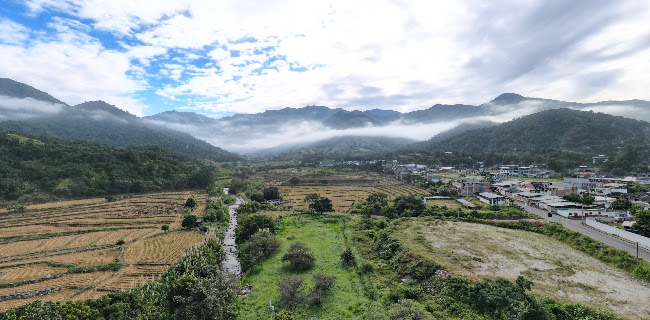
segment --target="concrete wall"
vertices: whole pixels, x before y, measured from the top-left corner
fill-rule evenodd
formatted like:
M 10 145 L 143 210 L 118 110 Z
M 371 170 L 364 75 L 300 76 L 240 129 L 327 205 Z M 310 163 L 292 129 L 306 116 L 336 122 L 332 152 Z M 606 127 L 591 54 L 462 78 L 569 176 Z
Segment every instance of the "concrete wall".
M 594 228 L 630 241 L 635 243 L 638 242 L 640 247 L 641 245 L 650 251 L 650 238 L 645 237 L 623 230 L 604 224 L 599 222 L 594 219 L 586 219 L 585 224 Z

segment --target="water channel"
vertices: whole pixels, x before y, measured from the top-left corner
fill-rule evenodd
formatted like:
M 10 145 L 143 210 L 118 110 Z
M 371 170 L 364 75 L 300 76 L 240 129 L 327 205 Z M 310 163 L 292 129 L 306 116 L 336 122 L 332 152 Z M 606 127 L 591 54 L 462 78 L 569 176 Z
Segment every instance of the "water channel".
M 243 198 L 236 196 L 236 203 L 228 206 L 229 214 L 230 218 L 228 227 L 225 234 L 223 245 L 225 253 L 225 258 L 222 264 L 223 270 L 232 274 L 239 278 L 241 274 L 241 267 L 238 256 L 237 246 L 235 242 L 235 232 L 237 225 L 237 214 L 236 210 L 243 202 Z M 224 188 L 224 193 L 228 194 L 228 188 Z

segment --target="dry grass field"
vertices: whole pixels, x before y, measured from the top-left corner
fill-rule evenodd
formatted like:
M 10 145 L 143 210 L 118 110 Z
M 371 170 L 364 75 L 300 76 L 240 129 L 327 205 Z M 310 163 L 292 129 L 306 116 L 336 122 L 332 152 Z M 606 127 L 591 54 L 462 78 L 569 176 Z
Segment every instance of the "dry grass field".
M 521 275 L 534 282 L 533 293 L 550 297 L 562 302 L 579 302 L 593 307 L 607 309 L 631 319 L 648 319 L 650 315 L 650 284 L 645 283 L 611 266 L 605 264 L 556 240 L 543 235 L 524 231 L 507 229 L 479 224 L 422 219 L 409 219 L 401 224 L 395 235 L 410 249 L 444 265 L 449 271 L 475 278 L 490 276 L 504 277 L 512 280 Z
M 426 194 L 427 191 L 418 187 L 378 175 L 333 175 L 311 178 L 301 178 L 301 183 L 295 186 L 291 186 L 284 184 L 278 184 L 279 191 L 282 195 L 283 199 L 289 201 L 286 205 L 291 206 L 297 209 L 307 209 L 309 205 L 303 201 L 307 194 L 316 193 L 324 197 L 331 199 L 335 211 L 340 212 L 346 212 L 355 201 L 363 200 L 373 193 L 386 193 L 391 200 L 400 195 L 422 194 Z
M 162 273 L 190 247 L 199 244 L 205 236 L 196 232 L 180 230 L 181 211 L 185 202 L 192 192 L 166 192 L 160 193 L 139 195 L 117 201 L 109 202 L 101 198 L 61 202 L 29 206 L 25 212 L 0 211 L 0 297 L 10 299 L 0 302 L 0 311 L 19 306 L 35 300 L 54 301 L 65 301 L 99 297 L 108 293 L 128 289 L 148 281 L 158 281 Z M 100 271 L 81 273 L 73 272 L 78 267 L 92 268 L 112 264 L 118 261 L 124 265 L 119 271 Z M 33 293 L 47 288 L 52 293 L 20 300 L 12 295 L 19 293 Z M 199 206 L 194 213 L 202 216 L 205 207 L 206 194 L 194 194 Z M 170 226 L 169 232 L 163 232 L 160 227 L 165 224 Z M 126 242 L 121 247 L 115 243 L 120 240 Z

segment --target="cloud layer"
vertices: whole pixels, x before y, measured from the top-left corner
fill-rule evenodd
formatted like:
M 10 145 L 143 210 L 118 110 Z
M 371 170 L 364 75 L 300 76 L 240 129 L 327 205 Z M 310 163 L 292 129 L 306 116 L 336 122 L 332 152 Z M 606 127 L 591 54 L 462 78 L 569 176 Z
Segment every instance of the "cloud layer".
M 438 103 L 459 103 L 476 104 L 487 101 L 502 92 L 517 92 L 525 95 L 572 101 L 650 99 L 650 59 L 650 10 L 644 1 L 507 1 L 486 4 L 482 1 L 373 1 L 371 6 L 366 2 L 344 1 L 156 1 L 154 6 L 145 1 L 117 0 L 27 0 L 24 5 L 14 3 L 6 17 L 0 16 L 0 74 L 39 88 L 70 104 L 101 99 L 137 115 L 150 114 L 172 109 L 192 110 L 209 115 L 260 112 L 264 110 L 317 104 L 350 109 L 389 108 L 405 111 L 420 109 Z

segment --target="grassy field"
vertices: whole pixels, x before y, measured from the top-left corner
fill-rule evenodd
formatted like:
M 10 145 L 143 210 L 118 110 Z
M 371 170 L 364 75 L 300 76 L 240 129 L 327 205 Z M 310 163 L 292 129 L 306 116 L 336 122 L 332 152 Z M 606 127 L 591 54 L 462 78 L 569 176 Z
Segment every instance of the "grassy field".
M 242 279 L 242 283 L 249 283 L 253 285 L 253 289 L 250 295 L 237 299 L 237 306 L 240 319 L 267 319 L 269 315 L 269 299 L 273 299 L 278 311 L 284 308 L 279 301 L 281 296 L 278 290 L 278 283 L 284 276 L 299 275 L 304 276 L 307 289 L 313 285 L 312 274 L 319 273 L 337 277 L 336 284 L 321 306 L 307 306 L 295 308 L 294 315 L 296 319 L 342 319 L 359 318 L 351 311 L 356 305 L 368 303 L 367 299 L 363 296 L 358 278 L 354 270 L 344 267 L 340 260 L 340 255 L 344 248 L 344 231 L 349 239 L 350 228 L 343 230 L 343 221 L 347 220 L 350 216 L 320 216 L 302 215 L 282 219 L 277 237 L 281 243 L 281 247 L 279 251 L 264 262 L 261 269 L 255 274 Z M 306 244 L 313 252 L 315 256 L 315 266 L 310 270 L 302 272 L 295 272 L 288 269 L 280 260 L 290 244 L 296 241 L 300 241 Z
M 111 202 L 99 198 L 43 204 L 28 207 L 25 212 L 0 212 L 0 295 L 33 292 L 54 287 L 54 292 L 37 298 L 41 300 L 54 301 L 77 300 L 102 296 L 110 292 L 126 290 L 144 282 L 159 280 L 161 274 L 190 247 L 201 242 L 205 236 L 196 232 L 180 230 L 181 210 L 191 192 L 168 192 L 139 195 Z M 10 299 L 0 303 L 0 311 L 19 306 L 37 299 Z M 199 204 L 195 213 L 202 215 L 205 208 L 206 194 L 196 194 L 195 198 Z M 161 229 L 161 225 L 169 225 L 171 230 L 165 233 Z M 121 247 L 115 243 L 120 240 L 125 242 Z M 119 264 L 124 265 L 120 270 L 114 271 Z
M 534 282 L 533 293 L 554 298 L 563 302 L 577 302 L 593 307 L 607 309 L 629 318 L 646 319 L 650 316 L 650 285 L 644 283 L 556 240 L 536 233 L 501 228 L 478 224 L 416 218 L 403 221 L 395 234 L 408 248 L 445 266 L 449 271 L 475 278 L 490 277 L 503 277 L 513 280 L 521 274 Z

